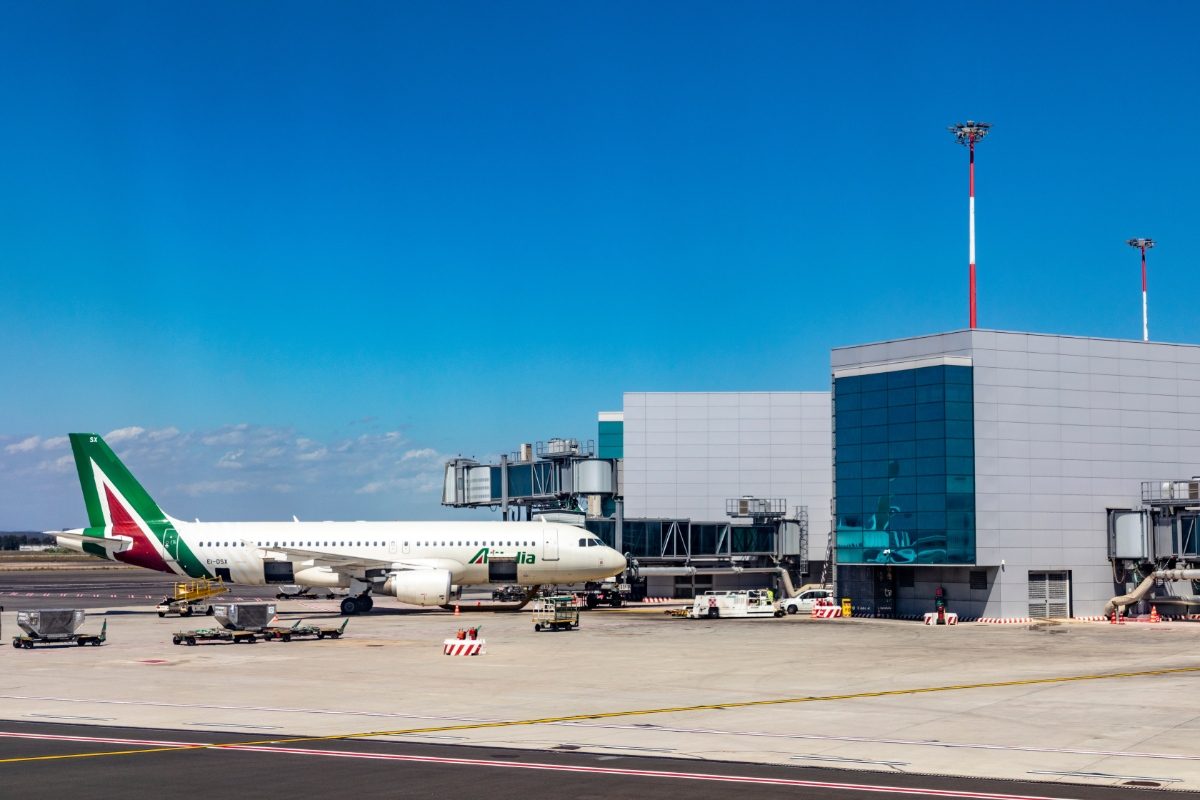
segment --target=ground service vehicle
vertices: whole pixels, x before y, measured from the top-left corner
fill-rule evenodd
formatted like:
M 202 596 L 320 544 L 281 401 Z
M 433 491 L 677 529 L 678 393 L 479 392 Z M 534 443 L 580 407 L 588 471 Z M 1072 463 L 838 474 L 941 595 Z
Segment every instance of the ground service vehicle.
M 344 632 L 349 620 L 343 620 L 341 627 L 323 627 L 311 625 L 302 625 L 299 619 L 292 627 L 270 626 L 263 629 L 261 633 L 264 640 L 276 640 L 288 642 L 295 638 L 303 638 L 314 637 L 318 639 L 330 638 L 338 640 Z
M 694 619 L 707 618 L 723 618 L 780 617 L 785 614 L 772 599 L 768 591 L 764 589 L 750 589 L 752 590 L 710 591 L 695 597 L 691 608 L 687 616 Z
M 32 649 L 37 644 L 69 644 L 99 646 L 106 641 L 107 619 L 103 624 L 100 634 L 81 634 L 75 633 L 86 617 L 86 611 L 78 609 L 46 609 L 46 610 L 17 611 L 17 624 L 25 633 L 13 637 L 12 644 L 14 648 Z
M 588 609 L 593 609 L 600 605 L 605 604 L 615 608 L 623 605 L 629 598 L 631 594 L 631 586 L 627 583 L 603 583 L 599 584 L 588 584 L 586 587 L 585 602 Z
M 814 588 L 802 587 L 800 591 L 796 597 L 783 599 L 779 604 L 787 614 L 810 614 L 814 605 L 818 601 L 833 600 L 833 591 L 831 587 L 818 587 Z
M 221 580 L 200 579 L 195 581 L 175 583 L 172 596 L 165 598 L 155 609 L 160 618 L 170 614 L 177 614 L 181 616 L 190 616 L 194 614 L 212 615 L 213 607 L 209 600 L 229 591 Z
M 539 632 L 545 629 L 560 630 L 579 629 L 579 610 L 574 604 L 574 598 L 570 596 L 555 596 L 538 599 L 534 601 L 533 615 L 534 630 Z

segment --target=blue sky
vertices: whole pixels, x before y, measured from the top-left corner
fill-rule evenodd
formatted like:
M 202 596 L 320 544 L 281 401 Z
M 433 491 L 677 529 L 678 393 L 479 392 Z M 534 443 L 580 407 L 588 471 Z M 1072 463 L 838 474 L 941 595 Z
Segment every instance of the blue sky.
M 131 466 L 172 514 L 210 518 L 413 518 L 439 516 L 436 473 L 445 454 L 493 455 L 526 440 L 595 435 L 595 411 L 620 407 L 622 390 L 825 389 L 829 347 L 966 326 L 966 154 L 943 128 L 968 117 L 996 125 L 977 160 L 981 327 L 1139 338 L 1141 276 L 1127 237 L 1151 235 L 1151 338 L 1197 342 L 1191 295 L 1200 243 L 1194 220 L 1197 57 L 1195 4 L 1027 3 L 112 3 L 8 4 L 0 31 L 1 174 L 0 191 L 0 529 L 82 524 L 83 510 L 59 437 L 71 430 L 121 431 Z

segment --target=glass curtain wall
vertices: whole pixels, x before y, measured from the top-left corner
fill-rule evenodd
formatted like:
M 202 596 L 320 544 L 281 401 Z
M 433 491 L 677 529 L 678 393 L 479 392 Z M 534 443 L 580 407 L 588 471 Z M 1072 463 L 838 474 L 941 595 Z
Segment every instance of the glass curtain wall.
M 973 395 L 973 368 L 947 365 L 834 379 L 834 442 L 837 563 L 846 564 L 900 564 L 959 565 L 975 563 L 975 517 Z

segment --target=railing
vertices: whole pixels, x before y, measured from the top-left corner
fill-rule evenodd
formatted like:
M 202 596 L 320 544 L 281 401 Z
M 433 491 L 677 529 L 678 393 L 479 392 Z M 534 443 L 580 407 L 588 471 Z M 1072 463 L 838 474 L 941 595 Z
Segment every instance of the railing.
M 726 502 L 726 515 L 734 517 L 745 517 L 760 518 L 775 517 L 780 518 L 786 515 L 786 499 L 780 498 L 760 498 L 748 496 L 737 498 L 729 498 Z
M 1149 504 L 1190 504 L 1200 506 L 1200 476 L 1187 480 L 1174 480 L 1142 481 L 1141 486 L 1142 502 Z

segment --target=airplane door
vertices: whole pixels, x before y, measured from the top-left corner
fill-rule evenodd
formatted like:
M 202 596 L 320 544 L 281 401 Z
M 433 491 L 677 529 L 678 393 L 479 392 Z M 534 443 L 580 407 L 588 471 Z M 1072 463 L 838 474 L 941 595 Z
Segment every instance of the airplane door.
M 555 561 L 559 560 L 559 531 L 555 528 L 550 528 L 543 532 L 543 552 L 542 557 L 544 561 Z

